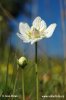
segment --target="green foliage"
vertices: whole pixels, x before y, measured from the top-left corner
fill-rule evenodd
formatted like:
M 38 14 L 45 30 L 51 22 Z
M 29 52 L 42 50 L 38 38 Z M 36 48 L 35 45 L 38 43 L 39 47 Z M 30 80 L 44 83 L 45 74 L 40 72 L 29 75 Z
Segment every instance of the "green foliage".
M 58 59 L 56 60 L 55 58 L 51 58 L 50 65 L 50 69 L 49 67 L 48 60 L 44 57 L 42 57 L 41 60 L 39 58 L 38 61 L 39 63 L 38 64 L 39 80 L 39 87 L 40 99 L 42 95 L 59 94 L 57 93 L 62 94 L 64 93 L 63 82 L 64 82 L 63 75 L 63 64 L 61 64 L 62 59 Z M 36 92 L 35 83 L 36 85 L 35 80 L 35 75 L 34 62 L 29 60 L 28 63 L 28 64 L 24 70 L 24 74 L 25 88 L 25 92 L 26 98 L 29 97 L 29 98 L 33 98 L 33 100 L 35 100 Z M 9 63 L 13 64 L 11 66 L 12 66 L 13 70 L 12 74 L 8 74 L 9 78 L 8 77 L 8 82 L 9 88 L 5 88 L 7 89 L 4 88 L 5 83 L 5 77 L 6 73 L 5 71 L 3 76 L 2 70 L 0 71 L 1 75 L 0 78 L 1 76 L 0 83 L 1 84 L 0 87 L 1 85 L 0 89 L 0 93 L 2 93 L 3 92 L 6 94 L 6 93 L 7 92 L 10 93 L 9 91 L 10 91 L 9 87 L 10 89 L 10 86 L 12 91 L 11 92 L 12 94 L 15 79 L 16 75 L 17 69 L 16 59 L 14 58 L 15 60 L 13 61 L 12 59 Z M 19 68 L 18 73 L 17 82 L 16 87 L 15 94 L 20 95 L 22 94 L 22 88 L 21 86 L 22 82 L 21 77 L 22 73 L 21 72 L 21 68 Z M 0 67 L 3 67 L 3 66 L 1 63 Z M 4 66 L 6 66 L 7 69 L 7 67 L 5 63 L 4 63 Z M 5 91 L 6 91 L 6 92 L 5 92 L 3 90 L 3 87 Z M 11 65 L 10 64 L 8 64 L 9 66 Z M 5 62 L 5 58 L 4 61 L 2 61 Z M 10 57 L 11 59 L 11 56 Z

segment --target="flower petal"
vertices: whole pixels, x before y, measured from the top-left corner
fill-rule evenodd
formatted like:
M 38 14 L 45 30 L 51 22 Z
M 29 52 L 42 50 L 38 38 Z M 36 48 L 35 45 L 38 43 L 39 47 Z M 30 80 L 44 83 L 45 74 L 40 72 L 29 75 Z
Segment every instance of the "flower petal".
M 43 38 L 36 38 L 32 40 L 31 39 L 31 44 L 32 44 L 42 39 Z
M 29 26 L 27 23 L 20 23 L 19 26 L 19 30 L 21 34 L 25 34 L 25 33 L 30 31 L 30 27 Z
M 56 27 L 56 23 L 54 23 L 50 25 L 44 32 L 45 37 L 47 38 L 51 37 Z
M 22 42 L 29 43 L 31 41 L 27 35 L 25 34 L 23 34 L 17 33 L 17 36 L 22 40 L 24 41 Z
M 44 20 L 42 20 L 40 26 L 40 31 L 44 30 L 48 27 L 47 26 Z
M 37 29 L 38 30 L 39 30 L 41 21 L 41 19 L 42 18 L 38 17 L 34 19 L 33 23 L 33 27 Z
M 40 17 L 36 17 L 34 21 L 33 22 L 33 27 L 37 29 L 37 30 L 46 29 L 47 26 L 44 20 L 43 21 Z

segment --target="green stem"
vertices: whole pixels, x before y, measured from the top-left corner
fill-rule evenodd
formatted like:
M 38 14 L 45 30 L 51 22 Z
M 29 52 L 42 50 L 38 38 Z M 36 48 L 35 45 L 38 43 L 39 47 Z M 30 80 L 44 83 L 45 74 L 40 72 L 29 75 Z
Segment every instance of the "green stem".
M 18 79 L 18 68 L 17 68 L 16 78 L 15 79 L 14 87 L 13 87 L 13 96 L 15 92 L 15 89 L 16 89 L 17 78 Z M 13 100 L 13 97 L 12 100 Z M 18 67 L 18 66 L 17 66 Z
M 10 51 L 11 47 L 11 39 L 10 42 L 9 53 L 8 57 L 7 66 L 6 77 L 6 88 L 8 85 L 8 75 L 9 65 L 9 61 L 11 50 Z
M 25 96 L 24 87 L 24 69 L 22 67 L 22 90 L 23 96 L 23 100 L 25 100 Z
M 36 99 L 38 100 L 39 99 L 39 95 L 38 90 L 39 92 L 38 83 L 38 72 L 37 59 L 37 41 L 35 44 L 35 65 L 36 77 Z
M 7 68 L 6 77 L 6 88 L 8 85 L 8 68 L 9 68 L 7 64 Z

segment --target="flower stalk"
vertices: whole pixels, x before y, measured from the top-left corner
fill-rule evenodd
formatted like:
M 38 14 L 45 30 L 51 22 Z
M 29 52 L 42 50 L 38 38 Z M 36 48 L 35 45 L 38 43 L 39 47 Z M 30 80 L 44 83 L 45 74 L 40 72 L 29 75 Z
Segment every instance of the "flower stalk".
M 6 76 L 6 88 L 8 85 L 8 77 L 9 65 L 10 56 L 11 50 L 11 39 L 10 42 L 9 52 L 7 64 Z
M 20 57 L 18 61 L 17 61 L 19 66 L 22 70 L 22 92 L 23 100 L 25 100 L 25 96 L 24 85 L 24 68 L 26 67 L 27 63 L 27 59 L 24 57 Z
M 35 66 L 36 78 L 36 99 L 38 100 L 39 96 L 39 92 L 38 94 L 39 91 L 38 84 L 39 86 L 38 81 L 38 72 L 37 59 L 37 41 L 35 44 Z
M 14 95 L 16 88 L 17 81 L 18 77 L 18 72 L 19 66 L 17 64 L 17 71 L 15 80 L 13 90 L 13 95 Z M 13 98 L 11 99 L 13 100 Z
M 24 69 L 22 67 L 22 88 L 23 100 L 25 100 L 25 96 L 24 85 Z

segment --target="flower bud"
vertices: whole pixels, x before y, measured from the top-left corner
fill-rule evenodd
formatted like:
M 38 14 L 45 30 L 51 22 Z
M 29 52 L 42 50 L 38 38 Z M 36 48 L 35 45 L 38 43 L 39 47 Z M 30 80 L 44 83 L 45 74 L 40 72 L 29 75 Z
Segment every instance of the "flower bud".
M 18 60 L 18 65 L 22 68 L 24 68 L 27 64 L 27 59 L 24 57 L 20 57 Z

